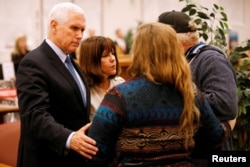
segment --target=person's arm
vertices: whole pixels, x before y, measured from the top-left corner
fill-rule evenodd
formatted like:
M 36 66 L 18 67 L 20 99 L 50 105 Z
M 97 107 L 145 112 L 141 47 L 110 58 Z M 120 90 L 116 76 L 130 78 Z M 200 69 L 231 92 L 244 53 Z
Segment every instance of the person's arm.
M 234 70 L 229 61 L 222 55 L 216 51 L 207 50 L 203 52 L 198 56 L 196 61 L 199 62 L 194 68 L 195 73 L 194 78 L 199 85 L 197 85 L 203 93 L 214 111 L 217 117 L 222 121 L 230 120 L 235 118 L 238 110 L 238 103 L 237 88 Z
M 27 59 L 22 62 L 20 67 L 20 71 L 18 72 L 17 83 L 19 106 L 22 124 L 25 128 L 28 133 L 32 134 L 37 140 L 42 142 L 46 142 L 48 147 L 63 156 L 68 148 L 72 149 L 78 152 L 87 158 L 91 158 L 91 154 L 96 152 L 98 148 L 94 147 L 95 141 L 86 136 L 86 131 L 90 125 L 87 125 L 75 132 L 71 129 L 64 126 L 57 121 L 56 120 L 51 113 L 53 113 L 51 104 L 52 96 L 49 92 L 50 86 L 49 88 L 48 83 L 46 80 L 47 74 L 42 67 L 43 65 L 38 64 L 32 60 Z M 69 140 L 70 143 L 67 149 L 67 140 Z M 66 90 L 65 89 L 64 93 L 71 92 Z M 65 87 L 62 87 L 61 90 Z M 84 145 L 84 147 L 81 146 Z
M 235 118 L 231 120 L 228 120 L 228 122 L 231 128 L 231 130 L 233 130 L 235 126 L 237 118 Z
M 196 102 L 198 107 L 200 111 L 200 126 L 198 130 L 198 134 L 199 136 L 197 140 L 200 140 L 196 142 L 202 143 L 202 145 L 212 147 L 216 147 L 224 142 L 231 134 L 231 130 L 232 128 L 228 121 L 224 121 L 222 122 L 217 118 L 208 102 L 204 97 L 202 94 L 198 94 L 197 97 Z
M 91 126 L 88 132 L 88 136 L 92 138 L 97 142 L 97 146 L 99 150 L 96 156 L 94 156 L 92 160 L 88 161 L 88 166 L 91 167 L 99 167 L 97 166 L 103 167 L 107 166 L 110 162 L 111 164 L 115 156 L 115 152 L 116 142 L 117 142 L 119 133 L 121 129 L 121 122 L 122 117 L 121 113 L 122 109 L 122 102 L 121 97 L 117 94 L 118 90 L 116 88 L 112 88 L 106 95 L 103 100 L 101 104 L 94 115 L 93 121 Z
M 51 149 L 54 149 L 59 154 L 63 154 L 67 138 L 71 134 L 72 130 L 66 128 L 62 125 L 56 122 L 52 115 L 50 113 L 50 107 L 49 103 L 50 99 L 49 98 L 50 96 L 48 92 L 48 86 L 45 79 L 46 75 L 40 65 L 32 60 L 28 59 L 22 62 L 19 66 L 19 70 L 17 74 L 17 78 L 16 82 L 18 94 L 18 98 L 19 108 L 21 119 L 22 125 L 24 126 L 28 133 L 32 134 L 32 136 L 36 137 L 40 141 L 46 141 Z
M 72 137 L 70 139 L 70 149 L 71 149 L 77 152 L 85 157 L 89 159 L 92 159 L 93 155 L 97 155 L 96 154 L 99 148 L 95 147 L 96 143 L 95 140 L 92 139 L 86 135 L 86 133 L 89 128 L 91 124 L 89 123 L 88 123 L 79 130 L 75 132 L 72 133 Z

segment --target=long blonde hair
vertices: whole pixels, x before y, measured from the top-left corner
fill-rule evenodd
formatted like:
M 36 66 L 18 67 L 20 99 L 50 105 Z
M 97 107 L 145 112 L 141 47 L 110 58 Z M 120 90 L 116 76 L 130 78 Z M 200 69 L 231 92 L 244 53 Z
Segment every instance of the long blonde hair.
M 12 53 L 14 56 L 18 56 L 24 54 L 26 54 L 29 50 L 26 42 L 27 40 L 27 38 L 25 34 L 19 34 L 18 36 L 17 34 L 17 38 L 16 36 L 14 47 Z M 26 45 L 25 43 L 25 46 L 21 46 L 25 48 L 20 48 L 20 42 L 21 40 L 25 41 Z
M 162 84 L 169 83 L 174 85 L 176 89 L 182 94 L 184 100 L 184 104 L 183 111 L 179 120 L 180 124 L 180 130 L 184 130 L 186 137 L 186 145 L 190 138 L 194 133 L 194 121 L 199 121 L 199 112 L 195 104 L 195 95 L 189 66 L 184 55 L 183 48 L 178 38 L 176 33 L 172 27 L 165 24 L 156 22 L 157 23 L 149 23 L 143 24 L 138 27 L 136 35 L 133 44 L 132 49 L 133 61 L 131 65 L 128 69 L 128 72 L 131 77 L 141 76 L 145 76 L 151 81 L 156 84 Z

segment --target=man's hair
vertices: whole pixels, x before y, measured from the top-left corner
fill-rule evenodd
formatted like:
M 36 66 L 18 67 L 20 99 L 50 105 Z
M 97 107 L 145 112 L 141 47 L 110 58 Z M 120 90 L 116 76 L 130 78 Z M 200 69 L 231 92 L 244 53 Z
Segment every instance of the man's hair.
M 85 14 L 84 10 L 75 4 L 70 2 L 62 2 L 64 3 L 59 3 L 54 6 L 53 7 L 50 12 L 49 15 L 49 22 L 50 24 L 51 20 L 55 20 L 59 23 L 61 24 L 65 22 L 67 20 L 68 16 L 69 13 L 72 12 L 79 14 L 85 15 Z
M 199 41 L 199 35 L 197 31 L 195 32 L 179 33 L 177 33 L 177 35 L 183 45 L 196 45 Z

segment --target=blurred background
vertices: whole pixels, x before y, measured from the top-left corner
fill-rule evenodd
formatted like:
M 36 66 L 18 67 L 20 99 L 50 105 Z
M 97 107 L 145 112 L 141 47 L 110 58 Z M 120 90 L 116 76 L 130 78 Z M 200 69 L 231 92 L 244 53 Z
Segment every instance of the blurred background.
M 179 0 L 68 0 L 69 2 L 73 2 L 80 6 L 85 10 L 87 22 L 86 30 L 84 33 L 84 38 L 88 37 L 91 33 L 97 35 L 103 35 L 115 39 L 116 37 L 115 30 L 120 29 L 125 36 L 129 32 L 133 32 L 139 23 L 146 22 L 156 21 L 159 14 L 165 11 L 172 10 L 180 10 L 187 4 L 184 2 L 179 2 Z M 10 61 L 11 50 L 13 50 L 16 36 L 20 34 L 25 34 L 27 37 L 27 43 L 30 50 L 39 45 L 46 36 L 48 23 L 46 23 L 49 11 L 53 5 L 59 2 L 65 2 L 65 0 L 0 0 L 0 25 L 1 29 L 0 34 L 0 62 Z M 197 0 L 197 2 L 210 9 L 214 3 L 223 6 L 228 17 L 230 29 L 237 31 L 237 40 L 240 42 L 250 38 L 250 33 L 249 29 L 250 25 L 250 19 L 246 16 L 250 16 L 250 1 L 248 0 L 201 0 Z

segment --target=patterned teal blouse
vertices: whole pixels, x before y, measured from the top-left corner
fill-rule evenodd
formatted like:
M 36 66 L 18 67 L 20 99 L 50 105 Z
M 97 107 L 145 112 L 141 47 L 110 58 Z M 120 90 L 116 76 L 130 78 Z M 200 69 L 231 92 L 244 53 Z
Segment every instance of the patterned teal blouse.
M 194 147 L 195 143 L 194 136 L 190 135 L 187 150 L 184 146 L 185 142 L 185 137 L 184 132 L 180 131 L 179 120 L 183 107 L 183 96 L 170 84 L 157 85 L 142 77 L 138 77 L 116 86 L 106 94 L 94 117 L 91 127 L 87 134 L 96 141 L 100 152 L 89 162 L 90 166 L 104 166 L 111 162 L 116 164 L 133 163 L 155 163 L 160 162 L 167 165 L 176 162 L 186 161 Z M 201 114 L 201 118 L 202 130 L 206 131 L 204 139 L 210 139 L 202 141 L 212 147 L 220 143 L 229 135 L 230 127 L 223 124 L 217 119 L 207 101 L 206 101 L 200 93 L 196 98 L 197 106 L 200 110 Z M 198 125 L 194 122 L 193 127 L 198 130 Z

